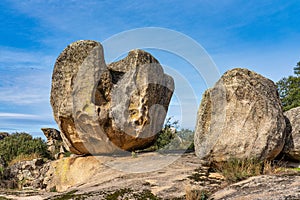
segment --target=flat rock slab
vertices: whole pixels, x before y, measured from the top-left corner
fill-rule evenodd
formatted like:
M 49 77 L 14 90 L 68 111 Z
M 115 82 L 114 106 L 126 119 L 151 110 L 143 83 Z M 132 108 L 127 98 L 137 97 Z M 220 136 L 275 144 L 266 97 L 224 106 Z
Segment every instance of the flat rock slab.
M 280 175 L 282 176 L 277 175 L 271 176 L 267 175 L 263 176 L 252 177 L 244 181 L 239 182 L 228 187 L 222 190 L 217 192 L 213 195 L 212 195 L 210 199 L 219 200 L 245 200 L 249 199 L 254 200 L 296 200 L 300 199 L 300 174 L 296 175 Z
M 49 192 L 41 192 L 38 194 L 35 193 L 31 195 L 37 197 L 54 199 L 57 195 L 61 196 L 73 191 L 74 195 L 87 197 L 84 199 L 104 199 L 108 195 L 123 190 L 131 193 L 130 199 L 144 199 L 136 197 L 146 191 L 154 195 L 163 199 L 170 199 L 174 198 L 185 199 L 186 190 L 195 187 L 200 190 L 206 190 L 215 191 L 223 185 L 224 180 L 220 179 L 221 176 L 214 173 L 209 172 L 209 168 L 202 165 L 202 161 L 196 157 L 193 153 L 183 154 L 172 153 L 166 154 L 152 153 L 138 154 L 135 158 L 130 155 L 120 156 L 94 156 L 68 158 L 64 158 L 53 162 L 52 167 L 53 179 L 48 189 L 54 186 L 63 193 Z M 204 178 L 200 181 L 196 181 L 192 178 L 195 174 L 200 175 Z M 132 172 L 126 171 L 135 167 L 130 167 L 126 168 L 126 166 L 136 166 L 136 169 L 141 171 Z M 148 166 L 148 172 L 137 165 Z M 25 196 L 25 193 L 13 196 L 15 197 Z M 12 193 L 9 197 L 13 197 Z

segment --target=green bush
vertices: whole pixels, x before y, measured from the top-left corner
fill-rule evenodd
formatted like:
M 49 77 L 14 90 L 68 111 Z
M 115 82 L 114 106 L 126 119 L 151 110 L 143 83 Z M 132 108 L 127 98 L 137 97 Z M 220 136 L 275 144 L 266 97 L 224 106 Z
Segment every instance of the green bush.
M 300 63 L 299 61 L 294 69 L 294 76 L 285 77 L 276 83 L 281 101 L 282 102 L 283 110 L 286 111 L 293 108 L 300 106 Z
M 23 156 L 36 154 L 44 158 L 49 158 L 49 153 L 45 141 L 40 138 L 33 138 L 30 134 L 26 133 L 14 133 L 0 141 L 0 157 L 2 156 L 6 162 L 7 163 L 11 162 L 14 159 L 19 156 L 23 155 L 25 155 Z
M 177 130 L 178 128 L 178 121 L 172 121 L 172 118 L 167 118 L 166 122 L 163 129 L 158 133 L 157 139 L 153 145 L 150 147 L 146 149 L 150 151 L 163 150 L 194 150 L 193 137 L 194 139 L 194 132 L 191 130 L 187 129 L 183 129 L 179 131 Z

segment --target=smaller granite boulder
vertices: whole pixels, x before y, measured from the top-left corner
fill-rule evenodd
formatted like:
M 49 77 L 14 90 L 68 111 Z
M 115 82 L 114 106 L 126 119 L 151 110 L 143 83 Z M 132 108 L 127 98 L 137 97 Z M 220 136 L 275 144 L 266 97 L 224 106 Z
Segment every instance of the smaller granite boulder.
M 282 153 L 284 157 L 295 161 L 300 161 L 300 107 L 297 107 L 292 109 L 285 112 L 284 114 L 286 118 L 287 125 L 286 132 L 287 136 L 285 145 Z
M 59 155 L 64 153 L 66 151 L 63 145 L 64 145 L 63 142 L 61 135 L 59 131 L 53 128 L 41 128 L 41 129 L 46 137 L 47 138 L 47 142 L 48 150 L 55 159 L 59 158 Z
M 234 69 L 225 73 L 212 89 L 207 90 L 204 95 L 199 110 L 194 139 L 196 155 L 202 159 L 206 159 L 215 162 L 220 162 L 225 161 L 231 158 L 243 159 L 248 158 L 253 158 L 262 160 L 266 159 L 271 160 L 275 158 L 281 151 L 283 147 L 285 138 L 284 130 L 286 126 L 279 97 L 276 86 L 272 81 L 252 71 L 245 69 Z

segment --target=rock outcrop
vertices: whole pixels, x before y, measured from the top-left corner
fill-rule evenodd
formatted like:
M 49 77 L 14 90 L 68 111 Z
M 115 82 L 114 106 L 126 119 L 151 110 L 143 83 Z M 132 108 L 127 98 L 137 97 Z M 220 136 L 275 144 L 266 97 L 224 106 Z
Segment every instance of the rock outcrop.
M 300 161 L 300 107 L 297 107 L 285 112 L 284 114 L 286 118 L 287 126 L 286 130 L 287 136 L 285 145 L 283 151 L 283 156 L 286 158 L 296 161 Z
M 269 159 L 275 158 L 281 151 L 283 147 L 285 138 L 284 130 L 286 126 L 278 93 L 275 84 L 270 80 L 254 72 L 244 69 L 237 68 L 226 72 L 216 84 L 213 88 L 209 89 L 205 92 L 199 109 L 195 133 L 195 149 L 196 155 L 202 159 L 207 159 L 211 161 L 218 162 L 227 160 L 232 157 L 242 159 L 246 158 Z
M 95 174 L 99 173 L 101 168 L 101 163 L 96 157 L 92 156 L 87 156 L 85 157 L 66 157 L 50 163 L 49 169 L 44 176 L 46 177 L 44 180 L 43 185 L 45 185 L 47 190 L 49 191 L 53 190 L 58 191 L 65 191 L 71 187 L 75 186 L 79 184 L 88 183 Z
M 63 145 L 63 143 L 60 132 L 57 130 L 53 128 L 41 128 L 41 129 L 46 137 L 47 138 L 47 142 L 48 150 L 51 154 L 52 157 L 56 159 L 58 158 L 65 153 L 65 149 Z
M 100 43 L 93 41 L 78 41 L 69 45 L 58 57 L 54 68 L 52 80 L 51 99 L 51 103 L 55 119 L 59 126 L 62 138 L 66 145 L 72 153 L 79 154 L 92 154 L 111 153 L 122 150 L 136 150 L 147 146 L 153 143 L 156 138 L 156 134 L 162 127 L 174 88 L 174 83 L 172 78 L 164 73 L 162 68 L 156 59 L 147 52 L 140 50 L 134 50 L 130 52 L 127 57 L 120 61 L 106 65 L 104 60 L 102 47 Z
M 42 189 L 46 188 L 46 185 L 44 185 L 44 181 L 46 173 L 49 169 L 50 163 L 44 163 L 43 159 L 34 159 L 30 161 L 22 161 L 15 164 L 6 168 L 5 169 L 3 175 L 3 179 L 4 180 L 0 181 L 0 185 L 2 188 L 13 189 Z

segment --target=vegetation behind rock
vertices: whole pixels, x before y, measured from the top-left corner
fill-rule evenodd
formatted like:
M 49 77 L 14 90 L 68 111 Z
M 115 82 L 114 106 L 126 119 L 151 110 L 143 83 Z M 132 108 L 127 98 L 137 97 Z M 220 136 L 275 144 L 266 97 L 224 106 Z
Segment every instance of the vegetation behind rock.
M 294 72 L 295 76 L 291 76 L 282 78 L 281 80 L 277 82 L 277 85 L 279 93 L 280 98 L 282 102 L 283 110 L 286 111 L 296 107 L 300 106 L 300 62 L 298 62 L 296 67 L 294 68 Z
M 177 130 L 178 128 L 178 122 L 176 119 L 175 121 L 170 117 L 166 119 L 166 122 L 162 130 L 159 132 L 156 140 L 152 146 L 146 149 L 147 151 L 166 150 L 189 150 L 193 151 L 194 149 L 194 142 L 193 144 L 194 136 L 194 131 L 193 131 L 189 129 L 185 129 Z
M 2 157 L 6 163 L 7 164 L 8 164 L 15 159 L 18 158 L 22 159 L 23 158 L 27 158 L 31 156 L 37 157 L 48 158 L 50 157 L 45 141 L 40 138 L 34 138 L 29 134 L 24 132 L 20 133 L 17 132 L 12 134 L 0 141 L 0 157 Z

